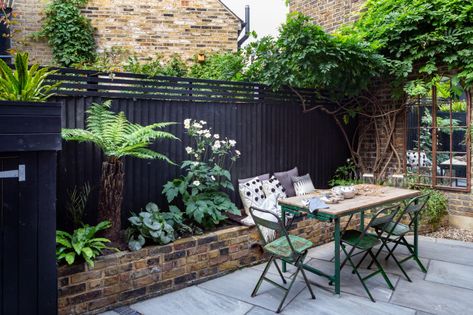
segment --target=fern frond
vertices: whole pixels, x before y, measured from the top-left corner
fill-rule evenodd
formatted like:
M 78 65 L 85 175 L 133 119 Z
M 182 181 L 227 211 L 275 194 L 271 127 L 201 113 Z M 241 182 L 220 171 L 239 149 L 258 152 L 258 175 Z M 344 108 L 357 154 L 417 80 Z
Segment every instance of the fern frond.
M 127 155 L 143 159 L 157 159 L 165 161 L 170 164 L 176 165 L 175 164 L 175 163 L 171 161 L 168 157 L 164 155 L 147 148 L 137 148 L 132 151 L 128 152 L 128 154 Z
M 116 114 L 110 110 L 112 104 L 110 100 L 100 104 L 94 103 L 87 111 L 88 116 L 86 130 L 76 129 L 63 129 L 63 137 L 65 140 L 84 141 L 93 142 L 103 150 L 105 155 L 120 158 L 126 156 L 132 156 L 145 159 L 159 159 L 174 164 L 170 159 L 163 155 L 148 148 L 153 141 L 161 139 L 180 140 L 171 133 L 159 130 L 175 123 L 169 122 L 157 123 L 147 126 L 143 126 L 129 122 L 123 112 Z M 2 83 L 0 79 L 0 87 Z

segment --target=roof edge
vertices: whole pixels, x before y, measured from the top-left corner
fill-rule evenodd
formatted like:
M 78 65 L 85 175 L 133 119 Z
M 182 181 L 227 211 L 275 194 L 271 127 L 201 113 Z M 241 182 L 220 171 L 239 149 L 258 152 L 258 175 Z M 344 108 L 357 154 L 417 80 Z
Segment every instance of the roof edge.
M 222 0 L 217 0 L 217 1 L 222 4 L 221 5 L 235 17 L 239 20 L 243 28 L 243 24 L 245 24 L 245 21 L 243 20 L 232 10 L 224 3 L 223 2 Z

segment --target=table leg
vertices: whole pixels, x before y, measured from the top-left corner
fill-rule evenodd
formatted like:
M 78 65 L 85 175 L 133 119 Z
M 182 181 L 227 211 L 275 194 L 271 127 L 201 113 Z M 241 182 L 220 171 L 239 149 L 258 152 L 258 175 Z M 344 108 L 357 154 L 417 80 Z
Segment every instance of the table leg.
M 335 255 L 335 277 L 334 281 L 335 287 L 335 292 L 336 294 L 340 294 L 340 218 L 336 218 L 335 221 L 334 239 Z
M 283 218 L 281 218 L 284 225 L 286 224 L 286 212 L 284 208 L 285 207 L 282 207 L 281 212 L 281 217 Z M 285 261 L 283 259 L 282 262 L 282 271 L 284 274 L 287 270 L 287 265 Z

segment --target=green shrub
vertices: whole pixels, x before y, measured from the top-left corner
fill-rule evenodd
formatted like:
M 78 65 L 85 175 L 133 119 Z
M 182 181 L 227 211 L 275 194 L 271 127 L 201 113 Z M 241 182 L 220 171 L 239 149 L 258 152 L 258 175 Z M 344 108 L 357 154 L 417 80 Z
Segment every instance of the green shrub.
M 430 194 L 430 197 L 422 213 L 422 217 L 427 220 L 428 223 L 433 225 L 435 229 L 441 222 L 444 216 L 448 214 L 448 200 L 445 194 L 437 190 L 431 189 L 422 189 L 422 192 Z
M 72 235 L 64 231 L 56 231 L 56 258 L 58 262 L 65 260 L 68 265 L 72 265 L 76 261 L 78 257 L 82 257 L 85 262 L 90 266 L 93 267 L 95 258 L 101 254 L 104 249 L 117 250 L 105 245 L 111 241 L 105 238 L 95 237 L 95 234 L 100 231 L 105 230 L 111 227 L 110 221 L 104 221 L 95 226 L 85 225 L 81 228 L 74 230 Z
M 131 224 L 130 228 L 127 230 L 127 234 L 129 249 L 133 251 L 141 249 L 144 244 L 146 239 L 151 239 L 154 243 L 163 245 L 169 243 L 175 239 L 173 227 L 165 220 L 162 214 L 161 214 L 157 205 L 153 203 L 148 203 L 143 211 L 138 214 L 134 214 L 128 219 Z
M 49 75 L 56 73 L 56 71 L 51 71 L 47 68 L 41 68 L 36 64 L 30 67 L 28 53 L 18 53 L 15 57 L 15 71 L 11 68 L 2 60 L 0 60 L 0 100 L 17 101 L 21 101 L 44 102 L 54 94 L 51 91 L 58 87 L 62 83 L 58 82 L 56 84 L 50 85 L 45 84 L 45 81 Z
M 226 53 L 220 53 L 211 55 L 202 63 L 195 62 L 191 67 L 189 71 L 189 76 L 197 78 L 220 80 L 237 81 L 241 81 L 244 79 L 243 74 L 243 69 L 245 65 L 245 60 L 243 55 L 239 52 L 228 52 Z
M 344 165 L 340 166 L 336 169 L 335 174 L 331 180 L 329 181 L 329 185 L 332 187 L 342 185 L 347 185 L 356 184 L 360 182 L 357 178 L 356 171 L 356 166 L 352 160 L 351 159 L 347 159 L 347 163 Z

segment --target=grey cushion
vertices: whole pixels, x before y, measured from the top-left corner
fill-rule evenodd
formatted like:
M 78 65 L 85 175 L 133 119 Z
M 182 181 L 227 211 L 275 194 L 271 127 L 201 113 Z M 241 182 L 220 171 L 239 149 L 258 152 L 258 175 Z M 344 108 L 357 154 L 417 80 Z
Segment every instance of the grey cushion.
M 274 175 L 279 181 L 285 189 L 285 190 L 287 197 L 292 197 L 296 195 L 293 185 L 292 178 L 299 175 L 297 166 L 292 169 L 287 171 L 274 173 Z
M 262 182 L 262 181 L 267 180 L 270 178 L 270 174 L 268 173 L 260 175 L 244 179 L 238 179 L 238 183 L 240 184 L 244 184 L 244 183 L 248 182 L 256 177 Z

